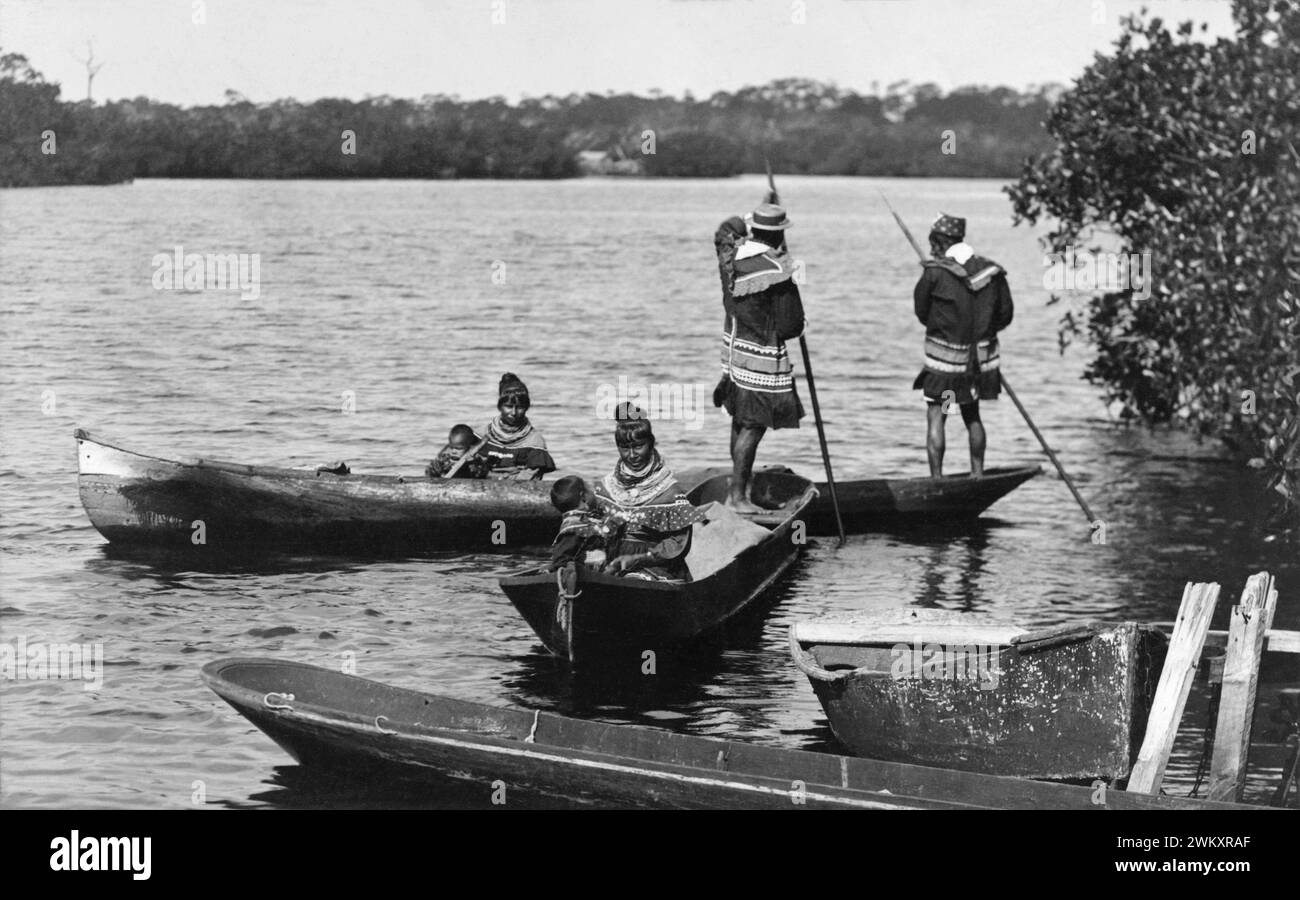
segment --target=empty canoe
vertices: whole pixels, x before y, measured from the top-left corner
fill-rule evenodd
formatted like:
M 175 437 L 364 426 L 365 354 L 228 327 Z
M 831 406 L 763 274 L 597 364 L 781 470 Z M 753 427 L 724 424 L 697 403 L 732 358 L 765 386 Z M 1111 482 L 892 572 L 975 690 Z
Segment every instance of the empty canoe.
M 905 608 L 843 621 L 804 621 L 791 627 L 791 650 L 796 664 L 809 679 L 837 739 L 858 756 L 994 774 L 1058 780 L 1125 779 L 1139 749 L 1168 641 L 1157 628 L 1133 624 L 1083 625 L 1030 633 L 1015 625 L 957 613 Z
M 1060 808 L 1085 809 L 1126 808 L 1229 808 L 1235 805 L 1106 791 L 1100 801 L 1094 789 L 891 763 L 575 719 L 539 711 L 466 702 L 367 680 L 330 669 L 270 659 L 232 659 L 208 663 L 201 672 L 207 685 L 309 771 L 323 771 L 371 785 L 381 782 L 435 785 L 449 779 L 482 785 L 485 807 L 495 786 L 583 803 L 648 808 L 838 808 L 845 809 Z

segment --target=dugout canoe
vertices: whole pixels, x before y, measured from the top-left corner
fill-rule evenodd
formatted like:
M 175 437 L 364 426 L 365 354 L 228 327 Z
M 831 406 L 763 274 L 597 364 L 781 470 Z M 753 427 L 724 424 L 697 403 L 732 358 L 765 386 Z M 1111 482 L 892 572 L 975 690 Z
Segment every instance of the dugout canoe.
M 1244 808 L 1236 805 L 1095 789 L 907 765 L 575 719 L 540 711 L 468 702 L 393 686 L 315 666 L 279 660 L 240 658 L 210 662 L 201 671 L 207 686 L 274 741 L 308 771 L 352 779 L 361 784 L 437 785 L 450 779 L 482 786 L 484 807 L 490 806 L 495 783 L 541 796 L 587 804 L 645 808 L 734 808 L 948 809 L 955 808 L 1111 809 Z
M 753 498 L 770 513 L 748 518 L 760 536 L 720 564 L 716 560 L 705 575 L 686 582 L 651 581 L 607 574 L 580 566 L 574 597 L 562 596 L 555 573 L 539 566 L 499 580 L 505 594 L 551 652 L 573 664 L 581 660 L 609 660 L 629 652 L 636 655 L 682 647 L 712 633 L 757 601 L 796 560 L 804 544 L 794 525 L 818 493 L 810 481 L 792 474 L 765 472 L 755 474 Z M 724 500 L 730 476 L 718 476 L 696 485 L 687 495 L 697 507 Z M 692 555 L 704 544 L 698 530 L 693 538 Z
M 209 460 L 173 461 L 128 450 L 76 429 L 80 497 L 93 526 L 112 543 L 218 554 L 251 551 L 305 550 L 362 555 L 415 554 L 454 549 L 517 551 L 522 546 L 550 543 L 559 525 L 559 515 L 550 504 L 548 483 L 331 473 Z
M 854 754 L 879 759 L 992 774 L 1056 780 L 1126 779 L 1140 746 L 1169 640 L 1157 627 L 1133 624 L 1084 624 L 1032 632 L 1010 623 L 945 611 L 905 608 L 861 615 L 849 621 L 802 621 L 790 627 L 790 649 L 796 665 L 808 678 L 837 739 Z
M 861 533 L 969 523 L 1008 493 L 1043 472 L 1040 466 L 1029 466 L 986 469 L 983 476 L 974 479 L 968 474 L 897 479 L 874 479 L 835 481 L 845 533 Z M 826 484 L 817 484 L 819 494 L 805 514 L 809 535 L 834 536 L 837 532 L 830 493 Z M 683 471 L 678 477 L 684 489 L 713 477 L 729 473 L 731 468 L 710 467 Z M 769 470 L 789 471 L 783 467 Z

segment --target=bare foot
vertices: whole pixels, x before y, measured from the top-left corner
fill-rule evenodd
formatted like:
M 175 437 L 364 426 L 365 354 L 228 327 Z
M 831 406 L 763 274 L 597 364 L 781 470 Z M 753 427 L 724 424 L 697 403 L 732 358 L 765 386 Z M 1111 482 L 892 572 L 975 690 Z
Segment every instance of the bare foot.
M 729 497 L 726 504 L 728 508 L 737 513 L 746 515 L 766 512 L 764 510 L 745 498 L 741 498 Z

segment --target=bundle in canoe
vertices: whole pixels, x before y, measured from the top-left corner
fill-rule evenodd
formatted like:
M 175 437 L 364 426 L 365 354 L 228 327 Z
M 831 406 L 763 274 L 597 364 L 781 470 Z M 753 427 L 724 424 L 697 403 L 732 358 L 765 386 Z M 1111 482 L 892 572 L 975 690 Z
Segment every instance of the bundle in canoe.
M 483 786 L 484 805 L 490 804 L 490 785 L 499 780 L 520 791 L 583 803 L 654 808 L 759 808 L 924 809 L 967 808 L 1158 809 L 1231 808 L 1236 805 L 1107 791 L 1101 806 L 1091 788 L 898 764 L 581 720 L 532 710 L 473 703 L 383 684 L 319 667 L 269 659 L 230 659 L 210 663 L 201 670 L 204 683 L 311 772 L 347 777 L 368 785 L 384 782 L 435 786 L 451 778 Z
M 979 478 L 961 475 L 896 479 L 835 480 L 843 526 L 848 534 L 915 527 L 935 527 L 974 519 L 999 499 L 1041 472 L 1041 468 L 1035 465 L 1013 468 L 990 468 Z M 837 535 L 834 512 L 826 486 L 818 485 L 819 495 L 804 515 L 809 534 L 819 536 Z M 678 477 L 684 489 L 713 477 L 730 472 L 730 468 L 712 467 L 682 471 Z M 773 468 L 768 471 L 790 471 L 783 468 Z
M 76 432 L 80 498 L 93 525 L 109 542 L 154 547 L 167 547 L 212 553 L 310 549 L 324 552 L 367 555 L 433 552 L 448 549 L 516 550 L 525 545 L 550 543 L 560 519 L 549 501 L 549 483 L 429 478 L 422 476 L 342 475 L 304 470 L 239 464 L 206 459 L 180 462 L 132 452 L 97 439 L 79 428 Z M 202 542 L 195 539 L 201 522 Z
M 755 473 L 753 496 L 770 513 L 747 518 L 745 531 L 730 528 L 722 503 L 727 495 L 729 476 L 718 476 L 695 486 L 687 495 L 696 507 L 716 503 L 716 519 L 696 529 L 687 563 L 695 577 L 689 581 L 652 581 L 607 574 L 583 566 L 572 597 L 559 590 L 556 573 L 535 568 L 500 580 L 503 591 L 551 652 L 574 663 L 580 659 L 609 658 L 623 651 L 657 651 L 685 645 L 715 630 L 759 598 L 797 558 L 802 546 L 792 533 L 795 522 L 818 494 L 809 480 L 782 473 Z M 711 529 L 717 526 L 724 545 L 711 546 Z
M 1057 780 L 1124 779 L 1140 747 L 1168 641 L 1157 628 L 1133 624 L 1081 625 L 1030 633 L 1013 624 L 935 610 L 903 609 L 863 615 L 849 622 L 805 621 L 791 627 L 791 651 L 797 666 L 808 677 L 838 740 L 860 756 L 993 774 Z

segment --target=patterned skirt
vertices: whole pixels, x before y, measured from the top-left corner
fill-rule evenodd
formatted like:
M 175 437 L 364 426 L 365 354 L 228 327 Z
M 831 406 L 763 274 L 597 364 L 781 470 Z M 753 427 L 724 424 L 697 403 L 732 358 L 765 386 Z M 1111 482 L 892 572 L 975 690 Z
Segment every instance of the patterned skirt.
M 927 400 L 941 402 L 948 391 L 954 392 L 956 402 L 961 405 L 978 400 L 995 400 L 1001 392 L 999 345 L 996 338 L 978 342 L 976 347 L 979 369 L 979 374 L 973 377 L 968 370 L 970 345 L 948 342 L 928 334 L 925 341 L 925 365 L 915 380 L 912 388 L 922 390 Z
M 743 339 L 724 332 L 721 363 L 724 378 L 722 400 L 728 414 L 740 425 L 770 428 L 797 428 L 804 412 L 794 384 L 793 369 L 784 343 L 768 345 Z

